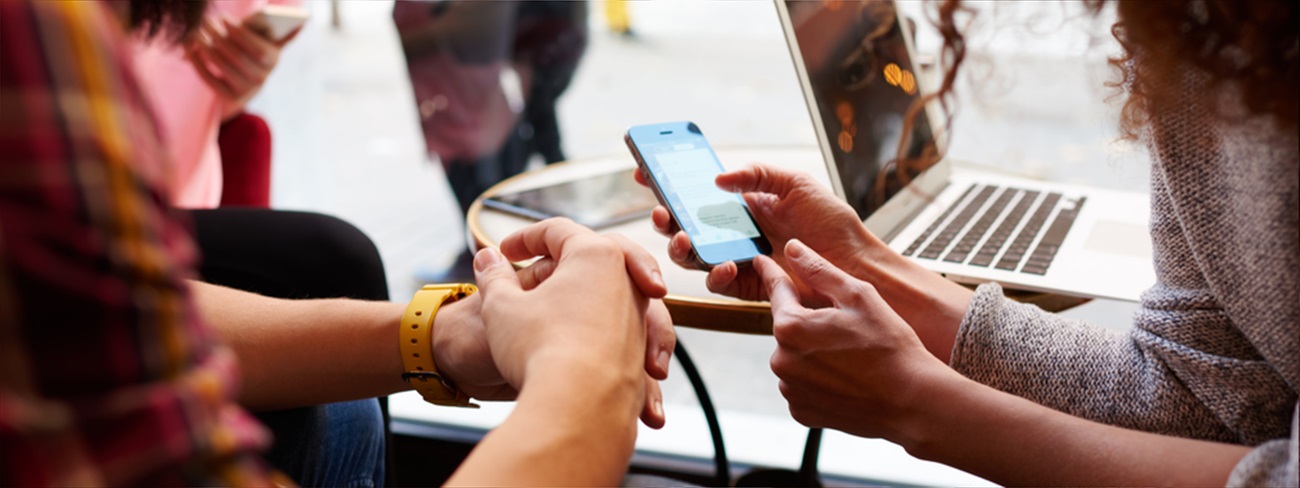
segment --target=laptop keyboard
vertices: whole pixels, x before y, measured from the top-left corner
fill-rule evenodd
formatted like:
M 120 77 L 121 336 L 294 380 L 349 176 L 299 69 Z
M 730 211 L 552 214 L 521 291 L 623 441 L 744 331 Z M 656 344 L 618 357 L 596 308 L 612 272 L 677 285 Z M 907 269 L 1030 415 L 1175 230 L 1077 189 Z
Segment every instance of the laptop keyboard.
M 976 194 L 975 198 L 969 204 L 962 208 L 953 220 L 953 224 L 946 226 L 922 252 L 919 257 L 927 259 L 937 259 L 962 229 L 962 225 L 953 225 L 958 222 L 969 222 L 997 188 L 986 186 Z
M 1012 191 L 1003 191 L 998 198 L 948 253 L 943 259 L 948 262 L 960 263 L 965 262 L 968 256 L 1003 211 L 1014 195 Z M 993 187 L 985 187 L 988 189 Z
M 902 254 L 906 256 L 910 256 L 916 252 L 920 247 L 947 218 L 957 206 L 957 205 L 947 207 L 942 214 L 934 221 L 931 224 Z M 976 185 L 972 185 L 958 198 L 958 202 L 963 202 L 972 191 Z
M 994 268 L 1005 270 L 1015 270 L 1019 264 L 1032 242 L 1036 238 L 1044 223 L 1059 201 L 1061 194 L 1057 193 L 1049 193 L 1033 214 L 998 262 Z
M 948 208 L 902 253 L 907 257 L 916 254 L 918 258 L 944 261 L 986 267 L 992 264 L 997 269 L 1040 275 L 1045 274 L 1086 200 L 1083 196 L 1070 208 L 1061 208 L 1043 233 L 1044 226 L 1063 199 L 1063 194 L 1053 192 L 1043 196 L 1040 191 L 973 184 Z
M 987 267 L 1002 249 L 1007 240 L 1015 230 L 1041 192 L 1031 190 L 1022 192 L 1023 196 L 1016 205 L 980 249 L 970 263 L 976 266 Z M 1003 192 L 1008 195 L 1015 192 Z

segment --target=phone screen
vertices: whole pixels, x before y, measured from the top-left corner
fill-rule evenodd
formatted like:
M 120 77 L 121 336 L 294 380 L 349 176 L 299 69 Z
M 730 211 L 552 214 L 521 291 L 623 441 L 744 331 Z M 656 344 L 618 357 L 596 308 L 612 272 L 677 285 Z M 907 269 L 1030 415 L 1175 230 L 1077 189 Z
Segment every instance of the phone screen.
M 635 126 L 627 132 L 633 151 L 639 154 L 661 201 L 670 211 L 680 226 L 688 235 L 701 261 L 709 267 L 729 261 L 746 262 L 758 255 L 769 253 L 769 246 L 740 195 L 717 189 L 715 178 L 724 168 L 696 125 L 688 122 Z

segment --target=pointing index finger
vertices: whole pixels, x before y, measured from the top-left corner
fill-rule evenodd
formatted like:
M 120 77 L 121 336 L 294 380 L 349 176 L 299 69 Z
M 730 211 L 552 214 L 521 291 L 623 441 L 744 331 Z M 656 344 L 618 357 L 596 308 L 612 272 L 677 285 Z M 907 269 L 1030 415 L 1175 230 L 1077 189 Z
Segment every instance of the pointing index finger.
M 799 183 L 800 174 L 792 171 L 761 164 L 756 164 L 749 167 L 721 174 L 716 177 L 715 182 L 719 188 L 727 191 L 745 193 L 754 192 L 774 194 L 782 198 L 789 194 Z

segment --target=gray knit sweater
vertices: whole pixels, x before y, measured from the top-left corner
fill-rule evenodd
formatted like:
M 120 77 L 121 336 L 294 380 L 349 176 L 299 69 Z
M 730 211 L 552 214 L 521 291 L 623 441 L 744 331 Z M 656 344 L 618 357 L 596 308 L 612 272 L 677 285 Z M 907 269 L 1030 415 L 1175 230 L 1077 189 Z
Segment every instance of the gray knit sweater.
M 1216 124 L 1203 122 L 1208 109 L 1202 82 L 1189 81 L 1183 94 L 1187 102 L 1180 110 L 1155 120 L 1149 138 L 1152 155 L 1151 228 L 1158 283 L 1144 294 L 1131 332 L 1123 333 L 1066 319 L 1005 299 L 996 284 L 981 285 L 961 326 L 952 357 L 952 367 L 972 379 L 1074 415 L 1131 429 L 1256 446 L 1235 468 L 1228 482 L 1229 486 L 1297 486 L 1300 372 L 1300 262 L 1297 133 L 1281 131 L 1265 120 L 1255 119 Z

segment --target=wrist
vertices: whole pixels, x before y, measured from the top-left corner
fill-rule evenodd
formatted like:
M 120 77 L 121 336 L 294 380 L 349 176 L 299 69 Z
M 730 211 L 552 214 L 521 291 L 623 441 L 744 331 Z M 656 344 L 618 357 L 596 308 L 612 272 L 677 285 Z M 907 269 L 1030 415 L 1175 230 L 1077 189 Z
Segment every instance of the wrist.
M 482 350 L 486 347 L 478 348 L 464 342 L 482 339 L 482 334 L 466 334 L 465 331 L 481 329 L 477 324 L 480 319 L 479 313 L 481 297 L 476 294 L 461 300 L 444 305 L 439 311 L 433 322 L 430 340 L 431 351 L 441 374 L 448 379 L 458 384 L 469 376 L 463 372 L 466 364 L 476 364 L 485 358 L 469 357 L 472 352 Z
M 524 409 L 542 414 L 552 434 L 563 438 L 559 445 L 603 445 L 604 455 L 611 455 L 621 463 L 626 463 L 636 439 L 638 417 L 645 401 L 644 373 L 633 375 L 619 372 L 630 368 L 621 368 L 608 361 L 588 360 L 575 360 L 574 355 L 554 355 L 544 353 L 532 355 L 527 364 L 526 378 L 519 395 L 517 411 Z
M 478 408 L 469 402 L 470 396 L 459 389 L 439 367 L 433 343 L 438 315 L 451 305 L 474 294 L 478 289 L 472 284 L 455 284 L 426 285 L 417 291 L 405 310 L 399 328 L 399 347 L 404 371 L 401 376 L 428 402 L 439 405 Z
M 518 400 L 521 407 L 526 405 L 541 412 L 548 412 L 548 422 L 568 435 L 608 437 L 613 445 L 631 445 L 635 440 L 637 419 L 644 405 L 644 382 L 632 382 L 609 370 L 609 365 L 578 366 L 576 362 L 544 368 L 530 368 L 528 378 L 519 394 Z
M 641 385 L 643 370 L 629 364 L 625 366 L 623 358 L 608 354 L 593 354 L 587 349 L 576 350 L 570 347 L 563 348 L 539 348 L 531 354 L 525 362 L 524 381 L 535 380 L 540 377 L 581 378 L 584 385 L 605 388 L 611 390 L 628 389 L 636 391 Z
M 932 460 L 937 448 L 961 425 L 950 422 L 954 417 L 953 412 L 960 411 L 967 393 L 983 386 L 942 365 L 921 370 L 911 377 L 907 388 L 899 395 L 895 396 L 897 403 L 895 407 L 900 413 L 893 423 L 894 431 L 885 438 L 902 446 L 910 454 L 919 458 Z
M 858 263 L 856 276 L 874 285 L 881 296 L 913 329 L 931 354 L 947 364 L 950 358 L 958 330 L 973 297 L 973 292 L 889 249 L 882 242 L 871 251 L 863 253 Z
M 549 390 L 561 392 L 580 392 L 581 401 L 595 405 L 612 412 L 626 412 L 628 418 L 635 419 L 641 409 L 644 392 L 644 371 L 637 366 L 619 364 L 620 359 L 587 354 L 580 351 L 562 350 L 539 350 L 530 356 L 525 365 L 522 396 L 526 391 Z

